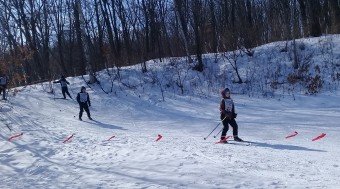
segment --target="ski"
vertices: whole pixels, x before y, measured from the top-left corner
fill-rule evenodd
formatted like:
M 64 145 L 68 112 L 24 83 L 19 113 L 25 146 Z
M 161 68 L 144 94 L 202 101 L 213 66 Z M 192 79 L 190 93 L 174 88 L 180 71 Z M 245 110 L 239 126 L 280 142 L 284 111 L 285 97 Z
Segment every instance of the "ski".
M 48 96 L 49 99 L 58 100 L 72 100 L 70 101 L 74 100 L 73 101 L 76 99 L 67 97 L 66 98 L 58 96 L 54 97 L 52 96 Z
M 217 142 L 214 144 L 228 144 L 239 145 L 248 146 L 252 145 L 252 142 L 248 141 L 242 141 L 228 140 L 224 140 L 222 141 Z
M 96 122 L 93 118 L 85 120 L 82 119 L 84 118 L 79 119 L 78 117 L 79 122 L 80 121 L 86 121 L 84 122 L 88 121 L 92 121 Z M 76 120 L 75 116 L 74 117 Z

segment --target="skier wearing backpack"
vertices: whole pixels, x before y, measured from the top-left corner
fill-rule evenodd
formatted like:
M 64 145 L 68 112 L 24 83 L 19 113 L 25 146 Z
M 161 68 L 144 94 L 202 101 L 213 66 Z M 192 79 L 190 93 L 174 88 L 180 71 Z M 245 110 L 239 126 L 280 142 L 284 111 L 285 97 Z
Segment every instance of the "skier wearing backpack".
M 81 91 L 77 94 L 77 98 L 76 98 L 78 103 L 79 103 L 80 110 L 79 115 L 79 120 L 82 120 L 82 115 L 85 109 L 85 113 L 86 112 L 89 119 L 92 120 L 91 116 L 90 115 L 89 106 L 90 108 L 91 104 L 90 100 L 89 95 L 86 91 L 86 89 L 83 85 L 81 88 Z
M 54 83 L 60 83 L 61 85 L 62 92 L 64 99 L 66 99 L 66 95 L 64 94 L 66 94 L 72 99 L 73 99 L 70 94 L 68 90 L 68 89 L 67 85 L 71 84 L 66 80 L 64 76 L 61 76 L 61 79 L 57 81 L 53 82 Z
M 222 121 L 224 127 L 222 131 L 221 138 L 221 140 L 224 140 L 226 136 L 227 132 L 229 128 L 229 123 L 233 130 L 233 136 L 235 141 L 243 141 L 242 139 L 238 137 L 238 126 L 235 119 L 237 116 L 237 114 L 235 112 L 235 106 L 233 101 L 230 96 L 230 92 L 229 88 L 226 88 L 221 91 L 222 98 L 220 104 L 220 118 Z

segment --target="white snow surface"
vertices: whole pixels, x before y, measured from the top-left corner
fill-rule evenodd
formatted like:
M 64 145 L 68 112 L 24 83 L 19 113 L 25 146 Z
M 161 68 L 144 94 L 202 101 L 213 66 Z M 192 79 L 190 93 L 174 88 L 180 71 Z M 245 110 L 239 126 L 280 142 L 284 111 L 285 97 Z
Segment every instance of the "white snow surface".
M 56 91 L 55 95 L 46 92 L 43 83 L 23 88 L 7 102 L 0 101 L 0 189 L 23 188 L 110 188 L 165 188 L 183 189 L 228 188 L 319 188 L 336 189 L 340 187 L 340 104 L 339 91 L 325 92 L 312 96 L 297 94 L 293 97 L 287 94 L 276 98 L 251 97 L 241 94 L 232 94 L 238 115 L 236 119 L 239 126 L 239 135 L 243 140 L 251 141 L 251 146 L 245 143 L 229 144 L 216 144 L 221 136 L 216 134 L 222 129 L 221 125 L 208 137 L 209 133 L 219 124 L 219 108 L 220 96 L 218 91 L 207 96 L 197 95 L 177 95 L 165 93 L 165 101 L 159 100 L 159 90 L 152 90 L 144 93 L 131 90 L 116 90 L 115 93 L 105 94 L 97 85 L 87 88 L 92 102 L 90 109 L 93 121 L 89 120 L 84 112 L 83 121 L 78 120 L 79 107 L 75 100 L 53 99 L 62 96 L 59 85 L 54 86 Z M 86 85 L 80 77 L 68 78 L 71 95 L 75 97 L 81 86 Z M 311 140 L 323 133 L 327 136 L 315 141 Z M 295 132 L 299 132 L 295 137 L 285 138 Z M 22 133 L 22 136 L 7 140 L 11 137 Z M 63 144 L 63 141 L 73 135 L 71 139 Z M 233 133 L 230 127 L 228 135 Z M 159 135 L 163 137 L 156 141 Z

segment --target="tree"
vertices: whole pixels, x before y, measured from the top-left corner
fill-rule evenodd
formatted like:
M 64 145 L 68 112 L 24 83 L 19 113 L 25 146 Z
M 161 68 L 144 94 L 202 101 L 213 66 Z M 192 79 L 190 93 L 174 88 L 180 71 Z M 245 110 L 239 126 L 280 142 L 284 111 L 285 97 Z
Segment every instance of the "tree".
M 197 64 L 193 69 L 198 71 L 201 72 L 203 71 L 204 67 L 202 59 L 202 50 L 201 31 L 202 26 L 203 28 L 204 20 L 203 7 L 202 0 L 193 0 L 195 1 L 191 1 L 192 5 L 192 23 L 193 31 L 195 38 L 195 48 L 197 59 Z
M 185 52 L 189 62 L 191 63 L 192 61 L 192 59 L 190 55 L 189 46 L 189 40 L 188 23 L 189 17 L 188 13 L 189 11 L 189 7 L 188 0 L 174 0 L 174 4 L 176 12 L 176 18 L 178 22 L 180 30 L 180 33 L 183 40 Z

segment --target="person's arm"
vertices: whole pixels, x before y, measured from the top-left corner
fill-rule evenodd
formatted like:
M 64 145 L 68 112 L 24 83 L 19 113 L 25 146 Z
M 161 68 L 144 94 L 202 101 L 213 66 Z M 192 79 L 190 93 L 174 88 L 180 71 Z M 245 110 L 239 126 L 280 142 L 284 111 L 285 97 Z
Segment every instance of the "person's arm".
M 223 115 L 225 112 L 225 108 L 224 99 L 222 99 L 220 103 L 220 111 Z
M 237 117 L 237 113 L 235 113 L 235 108 L 234 101 L 232 107 L 233 118 L 236 118 Z
M 56 81 L 52 82 L 54 83 L 60 83 L 62 81 L 60 80 Z
M 78 92 L 76 99 L 79 104 L 80 104 L 80 94 Z
M 87 92 L 87 101 L 89 106 L 91 106 L 90 97 L 89 99 L 89 94 Z

